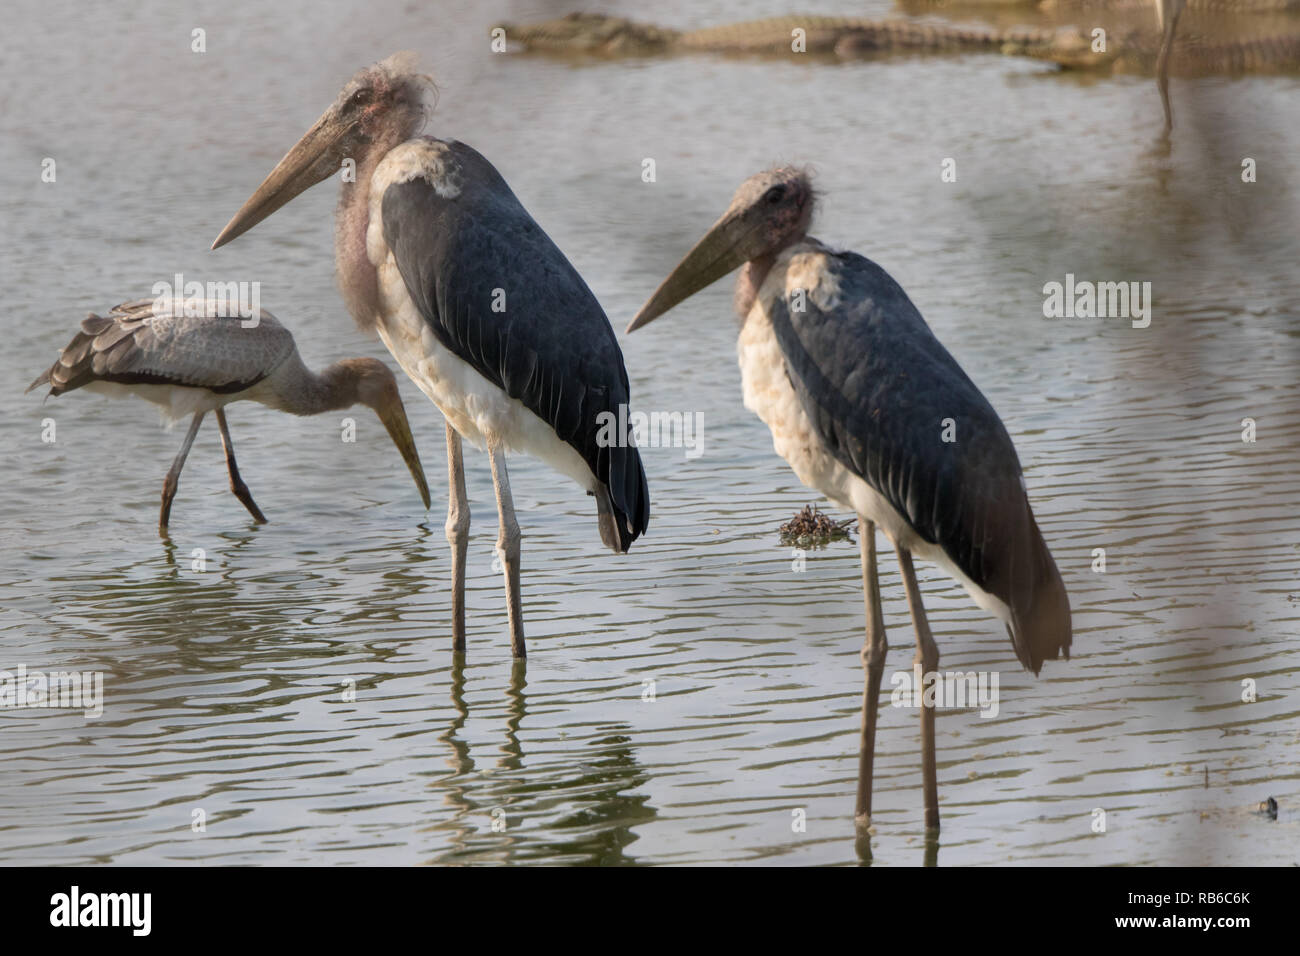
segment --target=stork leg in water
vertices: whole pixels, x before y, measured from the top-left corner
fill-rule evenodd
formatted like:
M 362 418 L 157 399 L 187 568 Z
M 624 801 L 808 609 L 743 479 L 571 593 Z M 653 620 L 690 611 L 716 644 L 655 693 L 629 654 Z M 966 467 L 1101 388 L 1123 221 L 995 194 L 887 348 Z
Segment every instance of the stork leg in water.
M 465 652 L 465 569 L 469 536 L 470 518 L 465 482 L 461 438 L 451 424 L 446 423 L 446 437 L 448 460 L 449 492 L 448 515 L 445 530 L 452 552 L 453 589 L 452 593 L 453 651 Z
M 855 818 L 860 827 L 870 826 L 875 731 L 887 646 L 880 595 L 873 521 L 859 514 L 859 528 L 866 616 L 866 638 L 862 652 L 864 671 L 864 689 L 858 791 Z M 936 672 L 939 658 L 937 646 L 928 624 L 910 552 L 895 544 L 896 551 L 917 638 L 916 664 L 920 667 L 922 676 Z M 939 830 L 934 708 L 926 705 L 922 692 L 921 721 L 923 785 L 926 828 Z
M 1156 66 L 1158 84 L 1165 116 L 1165 130 L 1167 134 L 1172 128 L 1172 109 L 1168 85 L 1168 69 L 1177 23 L 1185 4 L 1185 0 L 1156 0 L 1156 8 L 1158 23 L 1162 30 L 1162 39 Z
M 936 672 L 939 658 L 938 649 L 927 621 L 919 587 L 917 583 L 911 553 L 906 549 L 896 545 L 901 573 L 917 639 L 916 665 L 920 666 L 922 679 L 916 689 L 921 692 L 921 714 L 922 758 L 925 822 L 927 829 L 937 830 L 939 826 L 935 737 L 935 718 L 934 707 L 925 705 L 923 689 L 925 676 Z
M 233 449 L 233 443 L 230 436 L 224 410 L 218 407 L 216 414 L 231 482 L 231 490 L 258 523 L 268 523 L 266 518 L 255 503 L 250 492 L 239 473 Z
M 183 444 L 164 480 L 162 494 L 162 500 L 159 519 L 159 534 L 166 537 L 172 503 L 176 493 L 180 474 L 206 412 L 200 411 L 193 416 L 190 427 Z
M 504 449 L 498 441 L 489 438 L 488 450 L 499 515 L 499 531 L 497 543 L 497 552 L 503 566 L 507 596 L 508 618 L 514 657 L 523 659 L 526 655 L 522 618 L 520 580 L 520 548 L 521 534 L 515 514 L 509 482 Z
M 861 654 L 864 670 L 864 687 L 860 753 L 859 780 L 855 817 L 859 825 L 864 828 L 870 826 L 875 732 L 887 645 L 881 603 L 877 566 L 874 522 L 860 514 L 858 519 L 863 575 L 864 596 L 866 609 L 866 637 Z

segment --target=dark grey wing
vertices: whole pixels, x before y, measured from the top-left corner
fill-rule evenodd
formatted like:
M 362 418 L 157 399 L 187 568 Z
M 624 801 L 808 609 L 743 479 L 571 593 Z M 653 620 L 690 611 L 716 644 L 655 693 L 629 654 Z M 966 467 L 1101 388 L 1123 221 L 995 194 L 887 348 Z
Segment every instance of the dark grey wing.
M 271 315 L 263 311 L 256 326 L 246 328 L 239 316 L 222 316 L 219 302 L 178 303 L 175 310 L 155 309 L 155 300 L 138 300 L 114 307 L 107 316 L 89 315 L 54 365 L 34 381 L 27 390 L 49 383 L 52 395 L 59 395 L 96 381 L 124 384 L 151 384 L 203 388 L 223 395 L 243 391 L 265 378 L 295 350 L 292 335 Z
M 1037 673 L 1042 661 L 1068 652 L 1071 637 L 1068 603 L 1058 570 L 1034 521 L 1015 448 L 996 412 L 932 332 L 900 286 L 881 267 L 858 254 L 826 252 L 819 257 L 826 271 L 815 290 L 805 290 L 801 304 L 790 293 L 773 308 L 772 323 L 795 389 L 819 436 L 838 460 L 881 494 L 925 541 L 938 545 L 973 583 L 1004 601 L 1012 609 L 1012 640 L 1021 663 Z M 945 421 L 951 419 L 951 441 L 944 441 Z
M 608 491 L 623 552 L 646 529 L 649 515 L 649 496 L 645 472 L 629 426 L 616 444 L 598 441 L 606 413 L 626 423 L 618 408 L 629 404 L 629 385 L 622 354 L 607 317 L 580 275 L 521 205 L 498 172 L 479 153 L 461 143 L 446 143 L 459 165 L 459 191 L 446 198 L 423 178 L 388 186 L 382 200 L 383 235 L 413 300 L 438 341 L 551 426 L 561 440 L 574 447 Z

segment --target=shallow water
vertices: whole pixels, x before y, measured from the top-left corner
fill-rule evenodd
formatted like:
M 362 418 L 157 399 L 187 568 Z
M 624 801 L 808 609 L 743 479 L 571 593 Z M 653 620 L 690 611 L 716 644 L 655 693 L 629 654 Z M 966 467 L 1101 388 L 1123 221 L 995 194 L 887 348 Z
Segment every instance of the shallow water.
M 1159 97 L 1143 78 L 1088 79 L 997 56 L 908 57 L 839 65 L 688 58 L 578 63 L 491 55 L 486 26 L 564 12 L 564 4 L 314 4 L 291 2 L 254 13 L 211 2 L 184 14 L 157 2 L 128 14 L 27 3 L 0 41 L 4 326 L 0 428 L 0 668 L 102 670 L 105 713 L 0 710 L 0 861 L 139 863 L 855 863 L 866 855 L 853 834 L 863 606 L 855 543 L 812 552 L 798 573 L 775 528 L 817 495 L 801 487 L 741 400 L 727 282 L 622 342 L 638 408 L 704 414 L 704 453 L 646 449 L 653 504 L 651 533 L 620 559 L 600 548 L 590 499 L 530 460 L 510 462 L 522 528 L 528 664 L 512 665 L 499 575 L 491 569 L 496 522 L 486 455 L 466 456 L 472 515 L 466 660 L 451 655 L 441 416 L 407 380 L 401 383 L 436 502 L 426 516 L 397 454 L 363 408 L 354 445 L 340 442 L 340 416 L 296 420 L 247 404 L 229 412 L 243 475 L 272 523 L 257 528 L 228 490 L 216 429 L 202 430 L 181 481 L 168 545 L 154 533 L 160 481 L 184 433 L 161 430 L 151 407 L 78 392 L 46 403 L 20 392 L 69 338 L 78 320 L 172 277 L 260 280 L 263 303 L 294 331 L 308 364 L 385 350 L 353 328 L 332 285 L 332 184 L 318 186 L 227 249 L 206 251 L 221 226 L 356 68 L 402 46 L 420 49 L 442 88 L 432 133 L 469 142 L 490 158 L 588 281 L 619 330 L 750 173 L 777 160 L 815 164 L 822 201 L 815 234 L 873 257 L 898 279 L 1000 413 L 1017 443 L 1036 511 L 1072 596 L 1076 655 L 1034 677 L 1019 670 L 1003 629 L 934 567 L 919 568 L 943 669 L 999 673 L 999 715 L 943 709 L 936 720 L 943 831 L 936 847 L 923 837 L 917 712 L 884 706 L 877 737 L 875 864 L 1300 862 L 1299 772 L 1300 430 L 1296 77 L 1176 80 L 1174 137 L 1161 146 Z M 1042 285 L 1065 277 L 1152 282 L 1153 321 L 1044 319 Z M 881 541 L 890 674 L 910 670 L 914 645 L 895 560 Z M 789 11 L 781 0 L 662 4 L 657 21 L 691 27 Z M 885 3 L 804 2 L 810 12 L 893 14 Z M 1253 812 L 1270 795 L 1282 806 L 1276 822 Z M 207 29 L 207 54 L 188 52 L 193 28 Z M 1256 159 L 1258 183 L 1240 182 L 1242 157 Z M 57 183 L 39 181 L 45 156 L 57 159 Z M 957 160 L 957 183 L 939 182 L 945 157 Z M 657 183 L 641 182 L 643 159 L 656 159 Z M 57 442 L 41 442 L 42 419 L 56 420 Z M 1258 701 L 1240 702 L 1245 678 L 1257 682 Z

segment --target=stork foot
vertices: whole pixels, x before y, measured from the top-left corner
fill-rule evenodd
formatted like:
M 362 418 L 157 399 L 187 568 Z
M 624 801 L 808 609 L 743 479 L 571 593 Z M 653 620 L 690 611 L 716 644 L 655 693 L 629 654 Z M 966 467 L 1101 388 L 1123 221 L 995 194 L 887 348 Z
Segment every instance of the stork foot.
M 160 535 L 167 538 L 171 507 L 177 490 L 178 482 L 170 473 L 164 480 L 161 498 L 161 503 L 158 526 Z
M 245 507 L 257 523 L 262 524 L 269 523 L 267 519 L 258 507 L 253 499 L 249 490 L 240 477 L 232 456 L 230 460 L 231 484 L 231 490 L 237 498 Z

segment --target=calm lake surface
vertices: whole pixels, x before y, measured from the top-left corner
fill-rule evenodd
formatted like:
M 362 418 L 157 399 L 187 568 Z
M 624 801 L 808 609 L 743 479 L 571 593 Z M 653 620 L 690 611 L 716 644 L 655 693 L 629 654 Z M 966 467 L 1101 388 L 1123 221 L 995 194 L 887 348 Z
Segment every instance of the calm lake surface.
M 721 212 L 741 179 L 774 161 L 814 164 L 822 200 L 814 235 L 868 255 L 889 269 L 1002 416 L 1019 449 L 1035 510 L 1072 595 L 1075 657 L 1032 676 L 1019 669 L 1003 628 L 935 567 L 918 565 L 943 669 L 998 673 L 1000 710 L 942 709 L 936 721 L 943 834 L 926 847 L 917 710 L 881 708 L 871 858 L 875 864 L 1292 864 L 1300 862 L 1300 388 L 1299 81 L 1295 76 L 1175 80 L 1176 131 L 1163 146 L 1155 84 L 1141 77 L 1086 78 L 995 55 L 893 58 L 845 65 L 686 58 L 571 62 L 490 54 L 489 25 L 565 13 L 569 4 L 425 3 L 134 4 L 129 11 L 22 1 L 0 36 L 0 275 L 6 343 L 0 354 L 0 669 L 102 671 L 105 712 L 0 709 L 0 863 L 341 863 L 856 864 L 865 855 L 853 832 L 864 608 L 856 543 L 810 552 L 800 572 L 775 529 L 815 496 L 774 453 L 765 426 L 742 406 L 728 281 L 632 337 L 620 331 L 661 278 Z M 315 188 L 227 249 L 207 252 L 215 234 L 356 69 L 402 47 L 421 51 L 442 92 L 429 132 L 469 142 L 490 158 L 587 280 L 621 333 L 636 408 L 703 414 L 703 454 L 645 449 L 653 502 L 650 534 L 617 559 L 600 547 L 591 499 L 532 460 L 510 461 L 521 526 L 529 662 L 512 665 L 500 575 L 492 570 L 496 515 L 486 454 L 466 453 L 472 523 L 466 659 L 452 658 L 442 417 L 404 376 L 401 384 L 436 502 L 426 515 L 398 455 L 368 411 L 356 408 L 356 443 L 340 441 L 341 414 L 296 420 L 247 403 L 229 410 L 241 471 L 271 523 L 257 527 L 229 492 L 216 428 L 207 422 L 185 467 L 167 544 L 155 532 L 159 487 L 184 430 L 162 431 L 152 406 L 79 392 L 46 402 L 21 390 L 56 356 L 86 312 L 144 295 L 169 277 L 261 281 L 262 303 L 291 328 L 309 365 L 386 352 L 348 319 L 332 279 L 333 182 Z M 1043 283 L 1078 279 L 1151 281 L 1152 321 L 1043 318 Z M 791 11 L 787 0 L 674 2 L 653 8 L 656 22 L 689 28 Z M 910 671 L 915 645 L 894 557 L 881 540 L 889 674 Z M 808 12 L 898 15 L 886 2 L 800 0 Z M 206 29 L 207 53 L 189 52 L 194 28 Z M 43 158 L 56 159 L 57 183 L 40 182 Z M 1255 811 L 1271 795 L 1282 807 L 1276 821 Z M 940 182 L 943 159 L 956 159 L 957 182 Z M 1257 183 L 1240 181 L 1244 157 L 1256 160 Z M 646 19 L 644 4 L 608 8 Z

